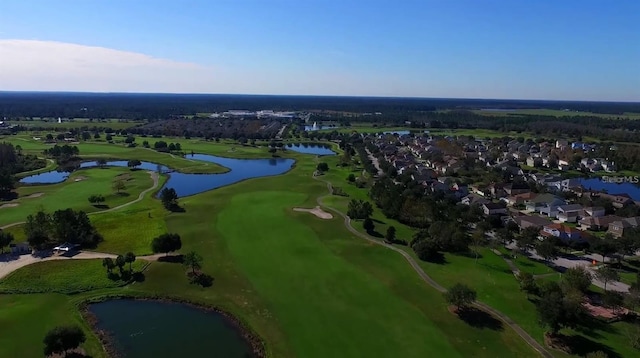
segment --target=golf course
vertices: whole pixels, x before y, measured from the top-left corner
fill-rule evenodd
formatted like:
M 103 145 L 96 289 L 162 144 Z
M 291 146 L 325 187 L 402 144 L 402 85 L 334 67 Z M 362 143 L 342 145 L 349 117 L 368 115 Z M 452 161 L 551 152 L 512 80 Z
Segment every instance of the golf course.
M 0 326 L 10 327 L 11 335 L 0 335 L 0 357 L 42 357 L 42 338 L 52 327 L 74 323 L 82 327 L 88 338 L 81 348 L 84 355 L 105 358 L 108 354 L 86 313 L 86 303 L 117 297 L 150 298 L 186 302 L 223 312 L 253 340 L 254 349 L 269 357 L 426 357 L 566 356 L 542 349 L 542 328 L 536 325 L 533 304 L 518 290 L 517 282 L 502 260 L 487 249 L 477 264 L 471 258 L 451 256 L 445 266 L 422 262 L 406 247 L 384 244 L 381 239 L 367 235 L 359 223 L 344 219 L 349 198 L 367 199 L 367 190 L 348 183 L 346 176 L 363 172 L 361 166 L 339 167 L 339 155 L 319 157 L 282 149 L 276 155 L 296 161 L 284 174 L 252 178 L 178 199 L 182 212 L 167 211 L 156 195 L 172 174 L 118 167 L 86 168 L 74 172 L 62 183 L 21 185 L 17 190 L 18 196 L 0 209 L 0 225 L 20 242 L 26 239 L 21 221 L 38 210 L 52 211 L 69 208 L 85 211 L 103 239 L 92 251 L 97 255 L 121 255 L 130 251 L 139 257 L 152 254 L 151 244 L 154 238 L 165 233 L 179 233 L 183 247 L 172 255 L 196 252 L 202 257 L 201 271 L 213 278 L 209 286 L 190 283 L 184 266 L 171 260 L 139 259 L 132 266 L 129 277 L 107 274 L 99 259 L 39 261 L 0 275 Z M 137 159 L 163 165 L 177 172 L 223 173 L 229 169 L 220 165 L 123 145 L 89 141 L 78 144 L 81 158 Z M 443 296 L 431 279 L 448 289 L 456 282 L 466 283 L 478 290 L 478 301 L 506 314 L 500 317 L 483 310 L 465 320 L 451 313 Z M 180 143 L 184 151 L 233 158 L 271 158 L 267 145 L 243 146 L 231 141 L 218 142 L 170 138 Z M 383 232 L 390 225 L 396 226 L 398 237 L 409 241 L 414 230 L 385 217 L 375 209 L 376 231 Z M 20 146 L 24 151 L 39 154 L 45 145 L 26 136 L 13 136 L 0 139 Z M 106 199 L 101 206 L 93 205 L 86 198 L 100 194 Z M 329 170 L 318 177 L 315 172 L 319 162 L 327 162 Z M 341 195 L 332 195 L 327 186 L 340 189 Z M 114 181 L 125 182 L 124 188 L 115 189 Z M 337 145 L 330 143 L 335 153 L 342 154 Z M 331 215 L 314 215 L 320 211 Z

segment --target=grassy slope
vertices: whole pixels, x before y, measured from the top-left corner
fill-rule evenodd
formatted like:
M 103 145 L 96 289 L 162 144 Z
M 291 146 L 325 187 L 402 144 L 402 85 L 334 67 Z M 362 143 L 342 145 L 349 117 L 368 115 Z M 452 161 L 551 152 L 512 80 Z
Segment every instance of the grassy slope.
M 370 355 L 382 352 L 398 352 L 410 356 L 431 353 L 435 343 L 422 343 L 438 335 L 429 333 L 437 326 L 457 352 L 450 351 L 449 355 L 472 354 L 494 356 L 508 347 L 521 357 L 533 354 L 527 345 L 510 330 L 499 332 L 469 327 L 447 312 L 445 303 L 440 295 L 422 282 L 401 257 L 352 237 L 337 219 L 330 222 L 322 221 L 304 213 L 294 213 L 289 209 L 295 206 L 314 206 L 316 196 L 326 192 L 323 185 L 308 178 L 315 163 L 308 160 L 299 163 L 295 171 L 285 176 L 254 180 L 185 199 L 188 214 L 168 217 L 168 225 L 171 231 L 183 233 L 185 250 L 196 249 L 205 255 L 205 271 L 228 265 L 215 252 L 219 250 L 227 251 L 248 281 L 269 308 L 263 315 L 274 316 L 287 341 L 271 341 L 273 352 L 307 352 L 317 349 L 319 354 L 355 354 L 371 347 Z M 371 344 L 371 337 L 381 334 L 393 337 L 393 344 L 387 343 L 386 347 Z M 265 317 L 253 314 L 247 317 L 262 336 L 264 327 L 259 323 Z M 238 303 L 254 305 L 244 294 L 231 302 L 236 312 Z M 321 348 L 316 345 L 326 339 L 335 343 Z M 200 219 L 189 215 L 189 211 L 200 213 Z M 150 277 L 142 286 L 153 285 Z M 484 350 L 476 345 L 478 341 L 483 342 Z M 375 312 L 370 309 L 368 305 L 376 307 Z M 413 332 L 421 332 L 420 339 Z M 330 333 L 341 329 L 341 334 Z M 151 270 L 160 270 L 160 265 Z M 318 265 L 323 269 L 316 272 Z
M 104 169 L 85 169 L 74 172 L 65 182 L 57 184 L 25 186 L 18 188 L 19 199 L 15 201 L 20 206 L 1 209 L 0 226 L 16 222 L 24 221 L 27 216 L 42 208 L 49 212 L 70 207 L 88 212 L 92 212 L 101 210 L 90 204 L 87 199 L 92 194 L 102 194 L 106 199 L 105 206 L 114 207 L 136 199 L 140 192 L 151 187 L 153 182 L 149 174 L 145 171 L 131 171 L 127 168 L 106 168 Z M 117 195 L 112 188 L 113 182 L 118 179 L 123 179 L 127 188 L 121 193 Z M 26 198 L 33 193 L 45 193 L 37 198 Z M 86 178 L 78 182 L 74 180 L 81 177 Z M 124 176 L 118 178 L 119 174 Z
M 0 281 L 0 293 L 65 293 L 69 294 L 106 288 L 123 286 L 127 282 L 121 279 L 118 268 L 112 270 L 116 276 L 112 279 L 107 276 L 106 270 L 102 265 L 102 260 L 96 259 L 94 260 L 60 260 L 39 262 L 22 268 L 14 272 Z M 147 261 L 142 260 L 136 260 L 132 266 L 134 272 L 140 271 Z M 128 271 L 129 265 L 127 264 L 124 271 Z

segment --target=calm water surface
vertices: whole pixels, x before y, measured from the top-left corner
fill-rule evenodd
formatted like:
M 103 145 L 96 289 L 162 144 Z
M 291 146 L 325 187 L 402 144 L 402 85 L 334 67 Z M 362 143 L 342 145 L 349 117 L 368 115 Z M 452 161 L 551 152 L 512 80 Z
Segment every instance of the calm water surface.
M 147 358 L 168 357 L 207 357 L 244 358 L 253 356 L 250 345 L 242 336 L 239 330 L 225 317 L 219 313 L 207 311 L 184 304 L 168 302 L 120 299 L 102 302 L 89 305 L 89 311 L 95 315 L 98 321 L 97 328 L 108 332 L 113 347 L 121 357 Z

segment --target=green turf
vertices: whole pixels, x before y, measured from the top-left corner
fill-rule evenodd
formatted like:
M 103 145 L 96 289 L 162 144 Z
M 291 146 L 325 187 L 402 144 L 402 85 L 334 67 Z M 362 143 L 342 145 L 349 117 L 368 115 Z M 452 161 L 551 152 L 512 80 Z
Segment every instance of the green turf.
M 120 274 L 118 268 L 114 269 L 112 277 L 108 277 L 106 270 L 102 265 L 102 259 L 84 259 L 82 260 L 58 260 L 38 262 L 15 271 L 0 281 L 0 293 L 4 294 L 13 293 L 61 293 L 70 294 L 99 289 L 123 286 L 129 280 L 125 277 L 129 271 L 129 264 L 124 267 L 125 275 Z M 143 260 L 136 260 L 132 266 L 134 272 L 139 272 L 147 262 Z
M 19 198 L 9 203 L 19 205 L 15 207 L 5 207 L 0 209 L 0 226 L 23 221 L 30 215 L 41 209 L 51 212 L 59 209 L 72 208 L 89 212 L 104 210 L 104 208 L 96 207 L 88 202 L 88 197 L 95 194 L 101 194 L 107 199 L 103 204 L 110 208 L 135 200 L 142 191 L 151 187 L 153 182 L 149 174 L 145 171 L 132 171 L 127 168 L 117 168 L 104 168 L 84 169 L 74 172 L 68 179 L 61 183 L 48 185 L 35 185 L 21 186 L 18 190 Z M 118 194 L 113 188 L 113 183 L 118 180 L 123 180 L 127 188 Z M 35 194 L 42 196 L 36 197 L 28 197 Z
M 87 340 L 81 347 L 94 358 L 105 357 L 98 339 L 91 333 L 87 324 L 82 318 L 75 305 L 70 301 L 69 296 L 58 294 L 6 295 L 0 295 L 0 325 L 4 334 L 0 334 L 0 357 L 42 357 L 44 345 L 42 341 L 46 333 L 51 329 L 59 325 L 78 324 L 87 332 Z

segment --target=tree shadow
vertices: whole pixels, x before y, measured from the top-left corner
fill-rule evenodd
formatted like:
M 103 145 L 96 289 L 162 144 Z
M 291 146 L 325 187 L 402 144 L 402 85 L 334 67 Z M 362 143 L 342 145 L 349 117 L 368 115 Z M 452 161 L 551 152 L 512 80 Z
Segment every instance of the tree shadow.
M 103 209 L 108 209 L 109 207 L 108 205 L 104 204 L 94 204 L 92 205 L 96 208 Z
M 140 283 L 145 281 L 146 278 L 144 273 L 142 272 L 134 272 L 131 276 L 132 281 Z
M 439 252 L 437 252 L 425 260 L 422 261 L 424 261 L 436 264 L 443 265 L 450 263 L 446 260 L 446 259 L 445 255 L 443 253 Z
M 16 192 L 10 191 L 12 192 L 6 192 L 0 193 L 0 201 L 10 201 L 14 200 L 18 198 L 18 193 Z
M 555 338 L 562 342 L 571 353 L 571 354 L 579 356 L 585 356 L 589 353 L 597 351 L 601 351 L 605 353 L 610 358 L 623 358 L 620 354 L 616 352 L 610 347 L 604 344 L 597 342 L 591 340 L 581 335 L 564 336 L 565 335 Z
M 180 255 L 176 255 L 164 256 L 159 257 L 157 261 L 159 262 L 176 263 L 182 264 L 184 261 L 184 257 L 181 253 Z
M 174 212 L 186 212 L 186 211 L 183 207 L 176 204 L 177 205 L 172 205 L 169 207 L 168 208 L 169 211 Z
M 458 313 L 459 318 L 469 325 L 475 328 L 484 329 L 488 329 L 496 331 L 501 331 L 504 329 L 503 324 L 500 320 L 494 317 L 490 314 L 482 310 L 473 307 L 469 307 L 459 312 Z
M 131 194 L 127 192 L 119 192 L 115 194 L 122 197 L 129 197 Z
M 75 352 L 70 352 L 63 356 L 65 357 L 68 358 L 92 358 L 92 356 L 81 353 Z
M 382 221 L 377 219 L 372 218 L 372 221 L 376 223 L 383 224 L 384 226 L 385 222 Z
M 203 288 L 210 287 L 213 285 L 214 278 L 210 275 L 199 272 L 194 273 L 189 271 L 188 275 L 190 280 L 190 283 L 199 285 L 203 287 Z
M 12 261 L 17 260 L 20 258 L 20 255 L 17 255 L 9 253 L 3 253 L 5 254 L 0 254 L 0 262 L 8 262 Z
M 367 231 L 367 234 L 374 237 L 379 238 L 385 237 L 382 234 L 374 230 L 372 231 Z

